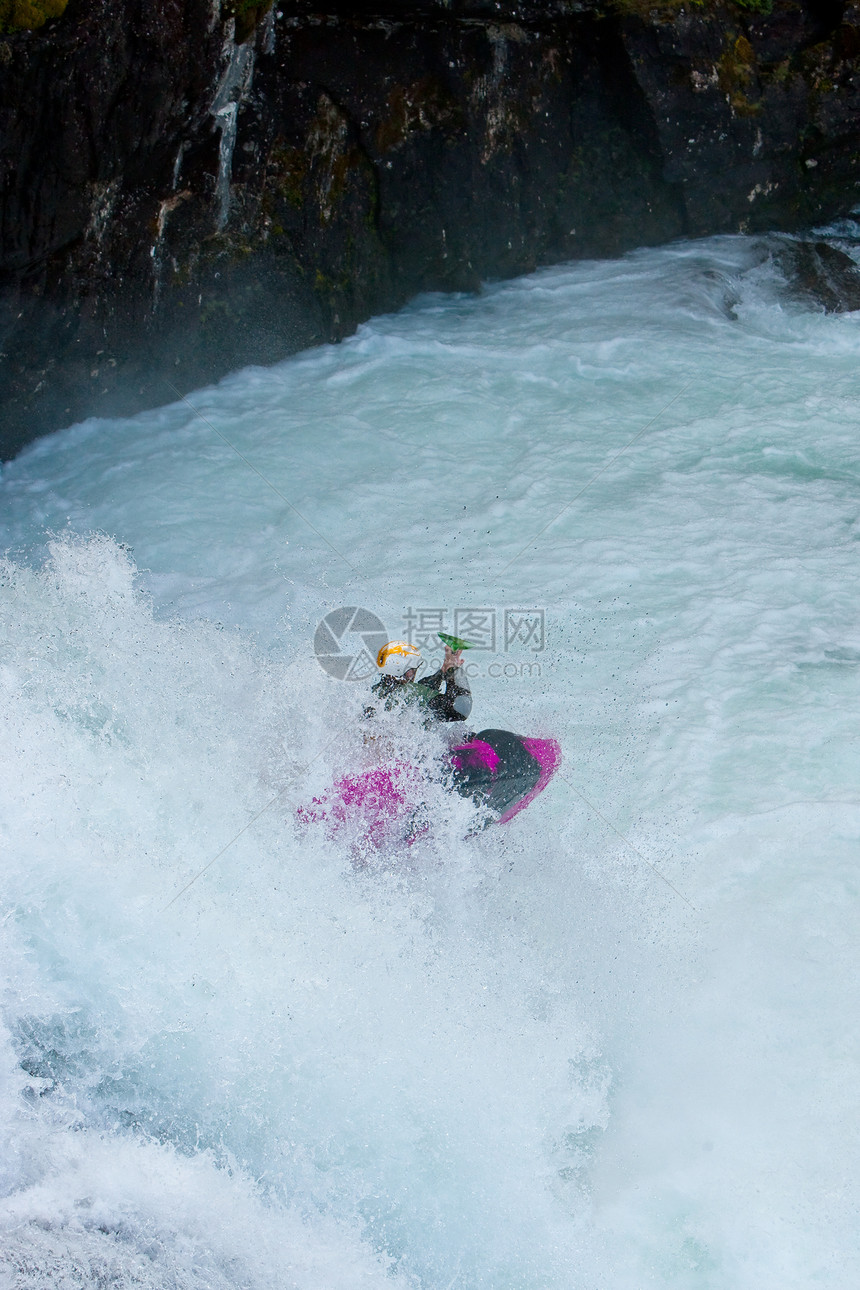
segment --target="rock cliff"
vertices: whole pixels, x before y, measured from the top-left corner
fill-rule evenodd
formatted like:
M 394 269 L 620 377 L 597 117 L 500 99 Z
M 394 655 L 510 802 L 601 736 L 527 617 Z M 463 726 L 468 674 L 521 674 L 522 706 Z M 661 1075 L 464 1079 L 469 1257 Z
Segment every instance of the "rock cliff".
M 34 436 L 85 416 L 124 413 L 157 405 L 248 362 L 268 363 L 313 343 L 341 338 L 372 313 L 397 307 L 419 290 L 473 290 L 482 279 L 519 273 L 557 259 L 618 253 L 635 245 L 715 232 L 802 228 L 852 209 L 860 176 L 860 11 L 835 0 L 747 0 L 743 3 L 556 0 L 493 3 L 459 0 L 251 4 L 243 0 L 121 0 L 40 0 L 0 0 L 0 163 L 3 173 L 0 255 L 0 448 L 6 457 Z

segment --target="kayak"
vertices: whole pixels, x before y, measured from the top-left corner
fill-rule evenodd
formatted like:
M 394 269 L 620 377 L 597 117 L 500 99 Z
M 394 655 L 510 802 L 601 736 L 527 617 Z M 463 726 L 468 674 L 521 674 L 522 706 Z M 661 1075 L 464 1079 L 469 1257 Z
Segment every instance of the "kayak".
M 553 739 L 527 738 L 505 730 L 490 729 L 479 732 L 467 742 L 452 748 L 453 786 L 458 793 L 473 800 L 490 814 L 490 822 L 506 824 L 528 806 L 544 790 L 561 763 L 561 746 Z
M 555 739 L 525 737 L 506 730 L 486 729 L 451 747 L 448 754 L 450 767 L 441 780 L 446 788 L 473 802 L 476 808 L 476 827 L 473 831 L 495 824 L 506 824 L 532 803 L 547 786 L 561 763 L 561 747 Z M 330 836 L 347 829 L 377 851 L 396 841 L 410 844 L 429 831 L 430 825 L 423 799 L 430 781 L 425 771 L 407 763 L 394 762 L 337 778 L 328 793 L 297 809 L 299 825 L 323 824 Z

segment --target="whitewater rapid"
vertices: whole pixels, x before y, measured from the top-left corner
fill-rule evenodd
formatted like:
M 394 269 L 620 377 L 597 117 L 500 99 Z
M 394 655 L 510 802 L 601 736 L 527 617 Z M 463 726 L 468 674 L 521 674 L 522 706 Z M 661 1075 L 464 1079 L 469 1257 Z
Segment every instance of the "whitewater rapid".
M 125 420 L 88 421 L 33 444 L 0 476 L 0 653 L 3 1012 L 0 1282 L 9 1286 L 477 1290 L 761 1290 L 858 1284 L 857 842 L 860 831 L 857 406 L 860 317 L 826 315 L 791 301 L 759 242 L 723 237 L 541 271 L 468 297 L 430 297 L 366 325 L 348 342 L 240 373 L 162 409 Z M 433 837 L 362 868 L 346 840 L 299 827 L 295 810 L 365 755 L 360 716 L 370 682 L 334 680 L 313 654 L 318 623 L 339 606 L 364 606 L 395 636 L 470 627 L 486 647 L 472 655 L 473 724 L 558 738 L 565 764 L 543 796 L 509 826 L 466 841 L 468 806 L 440 794 Z

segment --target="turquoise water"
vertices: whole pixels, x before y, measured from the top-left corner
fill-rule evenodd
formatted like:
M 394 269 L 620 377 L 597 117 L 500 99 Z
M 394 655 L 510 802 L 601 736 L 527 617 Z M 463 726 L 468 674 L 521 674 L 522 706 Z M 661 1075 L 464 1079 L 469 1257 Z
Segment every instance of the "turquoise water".
M 860 504 L 856 422 L 860 320 L 791 305 L 754 240 L 731 237 L 547 270 L 470 297 L 432 297 L 272 369 L 248 369 L 159 412 L 74 426 L 35 445 L 2 472 L 2 920 L 5 974 L 2 1095 L 8 1132 L 0 1213 L 10 1285 L 353 1287 L 754 1290 L 854 1285 L 858 1279 L 856 1081 L 859 629 L 856 590 Z M 340 605 L 368 608 L 396 635 L 468 628 L 485 648 L 470 655 L 475 724 L 558 737 L 565 765 L 545 794 L 510 826 L 465 842 L 467 806 L 439 795 L 434 836 L 358 870 L 348 840 L 298 828 L 294 810 L 366 756 L 359 718 L 370 680 L 335 681 L 313 657 L 316 624 Z M 422 737 L 409 727 L 387 734 L 405 745 Z

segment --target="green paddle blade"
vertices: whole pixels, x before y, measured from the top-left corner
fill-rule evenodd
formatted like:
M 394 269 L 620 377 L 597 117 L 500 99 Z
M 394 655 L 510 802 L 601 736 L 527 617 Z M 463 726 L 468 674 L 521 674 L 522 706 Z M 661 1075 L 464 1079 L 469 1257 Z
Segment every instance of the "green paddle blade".
M 466 649 L 473 648 L 468 642 L 459 637 L 445 633 L 437 633 L 440 640 L 451 648 L 455 652 Z

